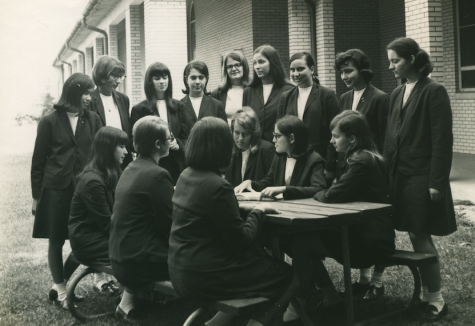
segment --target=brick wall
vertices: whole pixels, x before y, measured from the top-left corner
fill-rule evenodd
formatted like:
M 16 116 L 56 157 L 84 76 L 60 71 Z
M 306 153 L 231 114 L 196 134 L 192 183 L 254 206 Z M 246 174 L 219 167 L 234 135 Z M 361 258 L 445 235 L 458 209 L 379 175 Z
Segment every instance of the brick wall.
M 94 50 L 93 47 L 88 47 L 85 49 L 86 61 L 86 74 L 90 76 L 92 79 L 92 70 L 94 62 L 93 51 Z
M 95 39 L 94 50 L 94 56 L 96 59 L 96 61 L 98 57 L 104 55 L 104 38 L 102 37 L 98 37 Z
M 108 45 L 109 52 L 109 56 L 116 58 L 118 58 L 118 26 L 116 25 L 109 25 L 108 40 L 109 44 Z
M 78 72 L 77 65 L 77 60 L 73 60 L 72 63 L 72 73 L 74 73 Z
M 334 20 L 333 17 L 333 0 L 319 0 L 316 4 L 316 25 L 317 33 L 316 31 L 317 45 L 317 70 L 319 77 L 320 83 L 325 86 L 334 89 L 336 88 L 336 81 L 334 67 L 333 69 L 335 54 Z
M 85 72 L 84 68 L 84 64 L 83 55 L 78 53 L 77 58 L 77 72 L 83 73 Z
M 132 106 L 143 100 L 144 96 L 142 95 L 143 91 L 141 50 L 142 50 L 141 44 L 140 9 L 140 5 L 131 5 L 126 11 L 126 37 L 127 59 L 127 68 L 126 89 Z
M 249 62 L 252 70 L 253 38 L 253 13 L 251 0 L 242 0 L 238 1 L 230 0 L 195 0 L 196 34 L 196 59 L 204 61 L 209 68 L 210 76 L 207 89 L 211 91 L 217 87 L 221 80 L 221 55 L 229 51 L 236 49 L 241 49 Z M 187 11 L 189 16 L 191 1 L 187 1 Z M 181 85 L 184 90 L 182 78 L 174 82 Z M 174 95 L 178 98 L 178 94 Z
M 305 0 L 288 0 L 288 9 L 289 31 L 289 57 L 298 52 L 306 51 L 311 53 L 311 48 L 310 17 L 308 7 Z

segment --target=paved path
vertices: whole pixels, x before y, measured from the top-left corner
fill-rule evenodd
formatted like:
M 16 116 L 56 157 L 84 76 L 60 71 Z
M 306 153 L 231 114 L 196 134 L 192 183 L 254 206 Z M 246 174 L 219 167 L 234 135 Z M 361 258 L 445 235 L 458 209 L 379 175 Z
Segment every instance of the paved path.
M 466 154 L 454 153 L 453 157 L 452 168 L 450 176 L 450 181 L 452 190 L 453 200 L 471 200 L 475 205 L 475 155 L 471 154 Z

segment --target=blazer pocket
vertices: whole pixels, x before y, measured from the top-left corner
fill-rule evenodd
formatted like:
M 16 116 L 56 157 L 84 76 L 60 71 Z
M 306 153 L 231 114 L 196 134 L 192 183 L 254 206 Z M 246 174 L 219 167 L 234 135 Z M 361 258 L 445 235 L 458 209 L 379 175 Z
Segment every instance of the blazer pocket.
M 58 173 L 62 168 L 62 166 L 56 166 L 49 164 L 47 164 L 44 169 L 44 173 L 47 174 L 54 175 L 58 174 Z
M 412 149 L 410 150 L 409 151 L 409 156 L 412 157 L 424 157 L 431 156 L 431 149 Z

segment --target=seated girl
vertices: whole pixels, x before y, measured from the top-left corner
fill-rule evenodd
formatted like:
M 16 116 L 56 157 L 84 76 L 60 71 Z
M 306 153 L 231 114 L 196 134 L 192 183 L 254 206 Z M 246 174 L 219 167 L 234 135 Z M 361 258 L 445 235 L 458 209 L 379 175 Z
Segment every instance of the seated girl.
M 384 163 L 373 142 L 368 124 L 364 116 L 360 112 L 347 110 L 336 116 L 331 122 L 332 142 L 338 152 L 345 154 L 348 163 L 345 172 L 338 181 L 334 183 L 330 189 L 320 191 L 315 195 L 315 199 L 328 203 L 338 203 L 358 201 L 366 202 L 387 203 L 387 185 L 384 176 Z M 322 257 L 330 257 L 343 264 L 343 259 L 339 227 L 318 232 L 309 232 L 293 239 L 292 247 L 294 268 L 301 271 L 299 275 L 307 275 L 300 278 L 301 291 L 297 292 L 299 303 L 304 304 L 309 287 L 315 282 L 324 295 L 324 301 L 319 306 L 320 317 L 345 316 L 344 306 L 321 260 Z M 394 241 L 395 234 L 389 216 L 385 215 L 374 218 L 366 224 L 357 224 L 349 227 L 349 234 L 350 264 L 352 268 L 367 268 L 372 266 L 374 262 L 383 257 L 394 253 L 395 246 Z M 285 320 L 290 320 L 298 318 L 297 314 L 292 306 L 288 307 Z
M 308 130 L 306 125 L 298 117 L 292 116 L 286 116 L 277 121 L 273 134 L 276 154 L 270 169 L 266 176 L 260 180 L 246 180 L 235 188 L 235 193 L 240 193 L 246 190 L 253 192 L 260 191 L 262 196 L 273 197 L 283 194 L 284 199 L 294 199 L 311 198 L 320 190 L 325 189 L 324 165 L 324 161 L 320 155 L 313 151 L 312 147 L 308 145 Z
M 95 136 L 93 146 L 93 154 L 91 162 L 87 165 L 80 177 L 72 200 L 68 228 L 72 251 L 76 259 L 84 265 L 101 262 L 109 265 L 109 238 L 112 210 L 114 203 L 114 192 L 121 173 L 121 165 L 127 153 L 126 146 L 129 141 L 128 134 L 119 129 L 107 126 L 100 129 Z M 102 292 L 111 294 L 118 289 L 112 280 L 103 273 L 96 273 L 94 277 L 94 288 Z
M 206 117 L 197 122 L 191 131 L 186 145 L 185 158 L 188 166 L 179 177 L 173 199 L 173 222 L 170 236 L 168 258 L 169 273 L 175 290 L 181 297 L 199 301 L 210 301 L 258 297 L 265 297 L 277 302 L 268 311 L 255 313 L 247 325 L 259 325 L 267 323 L 275 314 L 279 306 L 286 305 L 290 298 L 287 289 L 293 285 L 291 267 L 283 262 L 269 257 L 255 241 L 262 230 L 267 213 L 277 213 L 269 204 L 259 204 L 250 213 L 245 221 L 241 218 L 238 204 L 231 185 L 221 176 L 231 159 L 233 141 L 228 124 L 220 118 Z M 220 312 L 205 325 L 226 325 L 233 316 L 229 314 Z
M 245 107 L 236 111 L 231 120 L 231 130 L 234 142 L 232 153 L 231 162 L 226 172 L 226 178 L 234 188 L 244 180 L 261 180 L 268 173 L 275 155 L 275 150 L 273 144 L 267 141 L 261 139 L 261 129 L 258 117 L 254 110 L 249 107 Z
M 174 140 L 170 133 L 168 124 L 158 117 L 152 116 L 147 116 L 138 120 L 135 124 L 132 131 L 133 135 L 134 147 L 138 155 L 137 159 L 130 163 L 121 176 L 116 188 L 115 201 L 111 223 L 109 254 L 114 275 L 125 288 L 121 301 L 116 310 L 116 315 L 124 320 L 133 322 L 139 318 L 139 313 L 135 306 L 134 302 L 137 292 L 151 290 L 154 282 L 169 279 L 167 262 L 168 248 L 168 239 L 171 225 L 173 186 L 173 180 L 168 171 L 158 165 L 161 158 L 167 156 L 169 152 L 170 144 Z

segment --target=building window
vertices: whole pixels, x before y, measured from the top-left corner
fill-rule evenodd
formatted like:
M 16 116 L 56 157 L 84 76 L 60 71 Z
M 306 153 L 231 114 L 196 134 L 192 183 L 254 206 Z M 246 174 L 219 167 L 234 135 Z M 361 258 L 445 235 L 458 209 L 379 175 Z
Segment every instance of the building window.
M 192 3 L 191 7 L 190 20 L 190 50 L 189 54 L 190 58 L 190 61 L 195 59 L 196 57 L 196 33 L 195 20 L 196 22 L 195 15 L 195 7 L 193 3 Z
M 465 91 L 475 91 L 475 37 L 474 39 L 475 31 L 475 1 L 471 0 L 458 0 L 458 6 L 457 11 L 458 15 L 458 32 L 459 66 L 459 72 L 460 90 Z

